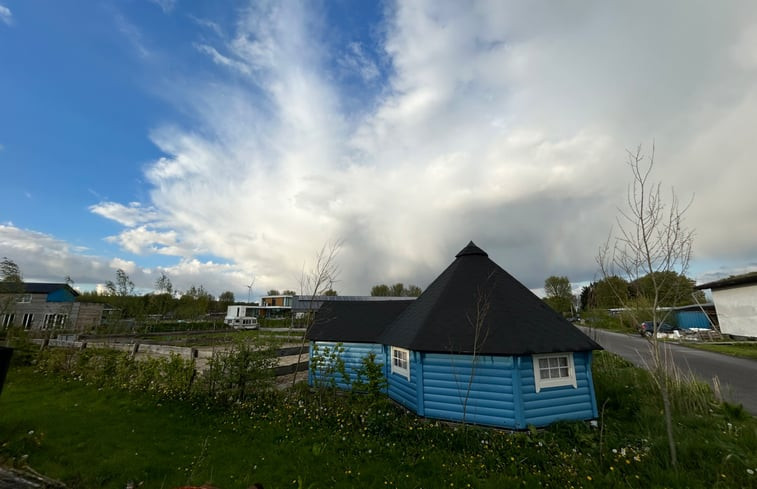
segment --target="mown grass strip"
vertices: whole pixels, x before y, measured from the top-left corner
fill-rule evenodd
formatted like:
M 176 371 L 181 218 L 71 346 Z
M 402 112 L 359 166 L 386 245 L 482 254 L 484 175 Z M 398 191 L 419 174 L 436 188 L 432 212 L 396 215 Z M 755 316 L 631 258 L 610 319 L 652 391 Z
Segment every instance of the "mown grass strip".
M 686 346 L 709 351 L 715 352 L 737 357 L 757 360 L 757 343 L 714 344 L 710 343 L 687 343 Z

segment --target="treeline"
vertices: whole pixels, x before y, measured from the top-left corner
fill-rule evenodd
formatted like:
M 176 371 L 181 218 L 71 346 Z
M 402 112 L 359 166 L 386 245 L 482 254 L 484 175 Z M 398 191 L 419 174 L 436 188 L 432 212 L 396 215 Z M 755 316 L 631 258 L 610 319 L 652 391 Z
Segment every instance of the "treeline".
M 577 310 L 608 309 L 629 307 L 629 305 L 644 306 L 637 302 L 651 300 L 657 291 L 657 305 L 663 307 L 675 307 L 706 301 L 703 291 L 694 290 L 695 280 L 672 271 L 651 273 L 630 282 L 618 276 L 612 276 L 593 282 L 582 288 L 580 296 L 574 297 L 569 279 L 564 276 L 550 276 L 545 281 L 545 302 L 556 311 L 565 314 L 569 314 Z
M 119 269 L 116 273 L 116 280 L 106 282 L 104 294 L 96 291 L 81 293 L 77 300 L 83 302 L 96 302 L 108 304 L 114 309 L 112 315 L 114 319 L 120 319 L 133 318 L 139 320 L 151 319 L 160 320 L 196 320 L 204 318 L 209 314 L 218 314 L 225 313 L 228 306 L 235 302 L 234 294 L 230 291 L 223 292 L 217 299 L 204 289 L 202 285 L 197 286 L 193 285 L 187 290 L 183 292 L 176 291 L 168 276 L 163 273 L 155 282 L 155 292 L 142 295 L 134 295 L 134 284 L 123 270 Z
M 580 303 L 583 310 L 598 308 L 608 309 L 613 308 L 627 307 L 631 303 L 643 298 L 650 301 L 657 292 L 657 303 L 664 307 L 674 307 L 692 304 L 697 302 L 701 303 L 706 301 L 704 293 L 694 289 L 696 281 L 684 275 L 671 271 L 664 271 L 651 273 L 630 282 L 618 276 L 613 276 L 591 283 L 583 288 L 580 295 Z
M 117 310 L 114 314 L 120 319 L 126 318 L 145 319 L 149 318 L 160 319 L 192 320 L 199 319 L 214 313 L 225 313 L 228 306 L 234 303 L 233 297 L 229 300 L 217 300 L 200 286 L 192 288 L 178 297 L 166 293 L 122 296 L 117 295 L 99 294 L 95 292 L 84 292 L 75 300 L 85 302 L 95 302 L 104 303 Z
M 420 287 L 411 284 L 406 287 L 403 283 L 397 283 L 393 285 L 379 284 L 372 287 L 371 292 L 371 296 L 398 297 L 417 297 L 421 295 L 422 291 Z

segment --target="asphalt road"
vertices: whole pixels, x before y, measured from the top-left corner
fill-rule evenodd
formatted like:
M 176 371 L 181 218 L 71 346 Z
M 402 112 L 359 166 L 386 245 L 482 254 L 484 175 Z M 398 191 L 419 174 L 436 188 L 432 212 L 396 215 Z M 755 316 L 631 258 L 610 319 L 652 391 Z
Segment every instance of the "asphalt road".
M 667 343 L 663 345 L 670 357 L 682 372 L 690 372 L 712 386 L 715 378 L 719 381 L 721 394 L 724 400 L 734 403 L 741 403 L 746 411 L 757 417 L 757 361 L 753 360 L 733 357 L 717 353 Z M 603 330 L 579 327 L 588 335 L 608 351 L 612 352 L 641 367 L 647 368 L 652 363 L 649 341 L 639 336 L 616 333 Z

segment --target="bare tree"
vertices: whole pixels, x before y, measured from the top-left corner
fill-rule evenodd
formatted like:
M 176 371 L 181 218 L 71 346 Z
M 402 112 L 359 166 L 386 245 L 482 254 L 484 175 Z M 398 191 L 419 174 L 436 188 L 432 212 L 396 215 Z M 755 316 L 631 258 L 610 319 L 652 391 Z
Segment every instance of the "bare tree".
M 307 335 L 315 320 L 315 309 L 313 305 L 317 296 L 322 295 L 333 288 L 339 274 L 339 268 L 336 262 L 337 257 L 342 244 L 341 240 L 326 242 L 316 254 L 312 266 L 308 268 L 303 266 L 300 281 L 300 294 L 305 297 L 309 297 L 308 308 L 305 314 L 305 330 L 303 334 L 296 364 L 299 365 L 303 353 Z M 292 379 L 292 387 L 296 382 L 298 370 L 296 367 Z
M 490 331 L 486 321 L 491 304 L 490 298 L 491 290 L 488 283 L 493 274 L 490 274 L 483 289 L 479 287 L 476 297 L 475 310 L 475 317 L 466 316 L 473 329 L 473 347 L 470 376 L 469 375 L 463 400 L 462 413 L 462 421 L 464 425 L 466 424 L 467 410 L 473 384 L 476 374 L 482 346 L 486 343 Z
M 671 462 L 673 466 L 677 465 L 676 445 L 673 431 L 669 382 L 670 371 L 664 349 L 658 339 L 658 328 L 670 314 L 670 310 L 660 311 L 662 292 L 671 286 L 664 281 L 675 274 L 660 272 L 674 272 L 684 276 L 690 262 L 693 238 L 693 231 L 684 225 L 684 216 L 692 202 L 682 205 L 675 192 L 671 190 L 670 201 L 666 203 L 663 197 L 661 183 L 652 181 L 651 176 L 655 160 L 654 144 L 650 155 L 643 155 L 641 145 L 634 151 L 628 151 L 627 163 L 632 173 L 633 181 L 627 190 L 627 208 L 618 210 L 617 229 L 600 249 L 597 258 L 603 278 L 619 276 L 631 283 L 640 283 L 639 279 L 644 276 L 651 277 L 652 287 L 638 288 L 630 297 L 619 290 L 613 291 L 636 325 L 651 318 L 654 329 L 649 341 L 653 362 L 653 376 L 660 390 L 663 404 Z

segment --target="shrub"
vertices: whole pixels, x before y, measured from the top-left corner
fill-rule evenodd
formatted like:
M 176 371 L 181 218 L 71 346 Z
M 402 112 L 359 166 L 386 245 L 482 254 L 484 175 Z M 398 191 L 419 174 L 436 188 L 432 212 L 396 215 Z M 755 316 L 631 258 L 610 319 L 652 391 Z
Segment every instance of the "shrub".
M 357 371 L 357 376 L 352 386 L 353 391 L 365 393 L 371 397 L 376 398 L 385 393 L 388 386 L 388 382 L 384 373 L 383 364 L 376 363 L 376 354 L 372 352 L 361 359 L 361 366 Z
M 198 382 L 200 391 L 205 393 L 212 398 L 237 402 L 241 402 L 263 391 L 270 390 L 273 386 L 275 378 L 273 370 L 278 361 L 278 345 L 274 341 L 258 337 L 256 341 L 237 340 L 228 350 L 219 350 L 214 353 L 208 364 L 208 368 L 202 375 Z

